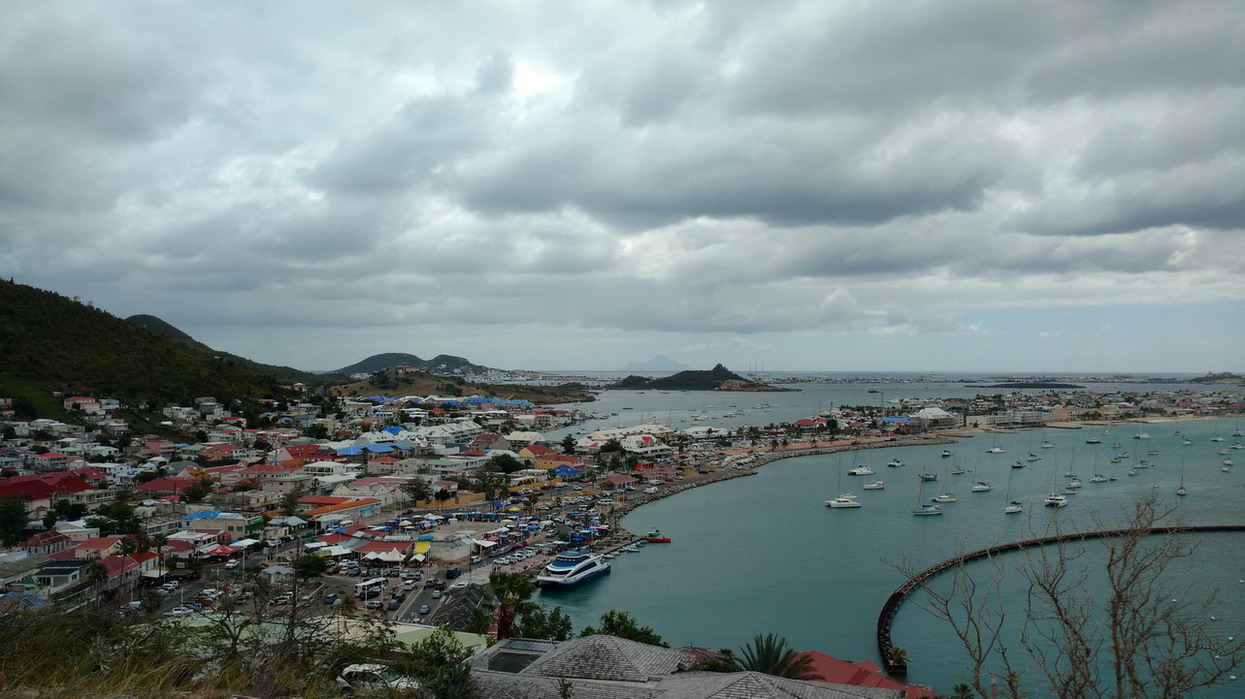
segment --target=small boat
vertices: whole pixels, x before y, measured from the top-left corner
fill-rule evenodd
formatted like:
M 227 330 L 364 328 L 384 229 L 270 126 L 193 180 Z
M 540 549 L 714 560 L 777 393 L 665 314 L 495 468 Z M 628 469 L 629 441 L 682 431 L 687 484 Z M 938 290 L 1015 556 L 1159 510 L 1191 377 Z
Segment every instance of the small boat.
M 1245 449 L 1245 445 L 1243 445 L 1239 443 L 1235 443 L 1229 448 L 1234 449 Z
M 639 552 L 640 550 L 639 546 L 633 543 L 620 548 L 619 551 L 630 553 Z
M 958 498 L 951 492 L 944 492 L 944 493 L 934 496 L 930 500 L 931 502 L 940 503 L 958 502 Z
M 1089 480 L 1090 483 L 1096 483 L 1107 482 L 1108 478 L 1102 474 L 1094 474 Z
M 847 471 L 848 475 L 857 476 L 861 476 L 874 475 L 875 471 L 870 467 L 866 465 L 863 465 Z
M 1128 476 L 1135 476 L 1139 474 L 1135 468 L 1134 469 L 1130 469 L 1127 473 Z
M 1044 506 L 1060 508 L 1064 507 L 1068 504 L 1066 496 L 1061 493 L 1052 493 L 1044 499 Z
M 897 459 L 893 459 L 887 463 L 887 467 L 895 468 L 904 466 L 903 462 Z
M 1194 444 L 1193 440 L 1187 439 L 1182 440 L 1182 445 L 1186 446 L 1190 446 Z
M 865 490 L 880 490 L 885 488 L 885 481 L 879 480 L 873 482 L 867 483 L 861 487 Z
M 1114 476 L 1107 477 L 1109 482 L 1113 482 L 1118 480 L 1118 478 Z
M 1023 510 L 1023 506 L 1021 502 L 1013 500 L 1006 505 L 1004 510 L 1005 514 L 1012 514 L 1021 513 Z
M 1111 459 L 1108 461 L 1111 463 L 1122 463 L 1122 459 L 1119 458 L 1119 457 L 1115 457 Z
M 1217 453 L 1222 456 L 1228 456 L 1231 452 L 1226 448 L 1222 449 L 1220 449 Z
M 1078 475 L 1073 471 L 1069 471 L 1065 473 L 1065 477 L 1068 478 L 1074 478 Z
M 1032 462 L 1041 460 L 1042 458 L 1033 453 L 1030 453 L 1026 458 L 1026 460 Z
M 986 453 L 994 454 L 998 454 L 1005 453 L 1005 450 L 1000 447 L 995 446 L 986 450 Z
M 1148 449 L 1146 452 L 1147 455 L 1156 455 L 1160 452 L 1156 449 Z
M 1227 466 L 1233 466 L 1234 464 L 1233 460 L 1230 458 L 1226 458 L 1221 461 L 1222 465 Z
M 617 554 L 613 553 L 605 553 L 607 554 L 603 554 L 603 558 L 607 560 L 613 560 L 617 558 Z
M 1020 469 L 1025 468 L 1025 464 L 1019 461 L 1016 461 L 1011 464 L 1011 468 L 1016 469 Z
M 1055 446 L 1054 444 L 1048 441 L 1043 441 L 1040 448 L 1046 449 L 1050 448 L 1054 448 Z
M 1085 444 L 1100 444 L 1101 440 L 1095 437 L 1090 437 L 1085 440 Z
M 1071 478 L 1065 485 L 1065 490 L 1073 490 L 1078 489 L 1082 487 L 1082 482 L 1077 478 Z
M 1134 435 L 1134 439 L 1146 440 L 1151 439 L 1151 435 L 1145 432 L 1141 432 L 1136 435 Z
M 926 504 L 924 503 L 912 509 L 912 515 L 916 516 L 943 515 L 943 509 L 938 504 Z
M 655 543 L 670 543 L 671 539 L 662 535 L 660 530 L 654 529 L 646 533 L 641 539 L 646 542 Z
M 1222 468 L 1221 466 L 1221 471 L 1226 473 L 1230 473 L 1232 469 L 1231 468 L 1230 466 L 1223 466 Z
M 950 470 L 951 475 L 960 475 L 965 473 L 968 471 L 964 467 L 957 465 Z
M 1211 442 L 1221 442 L 1225 441 L 1224 437 L 1222 435 L 1218 435 L 1210 439 Z
M 1121 448 L 1122 445 L 1118 442 L 1114 442 L 1113 444 L 1112 442 L 1111 448 L 1115 448 L 1116 449 Z
M 924 472 L 919 474 L 920 481 L 937 481 L 937 474 L 935 473 Z
M 854 495 L 849 493 L 845 493 L 825 502 L 826 506 L 834 509 L 847 508 L 858 508 L 862 506 L 856 499 Z
M 971 488 L 971 492 L 989 492 L 992 488 L 989 483 L 982 481 L 977 481 Z
M 1242 431 L 1239 429 L 1235 429 L 1231 434 L 1231 436 L 1235 437 L 1239 437 L 1243 435 Z
M 948 458 L 952 456 L 952 452 L 949 450 L 944 449 L 941 453 L 941 457 L 944 458 Z

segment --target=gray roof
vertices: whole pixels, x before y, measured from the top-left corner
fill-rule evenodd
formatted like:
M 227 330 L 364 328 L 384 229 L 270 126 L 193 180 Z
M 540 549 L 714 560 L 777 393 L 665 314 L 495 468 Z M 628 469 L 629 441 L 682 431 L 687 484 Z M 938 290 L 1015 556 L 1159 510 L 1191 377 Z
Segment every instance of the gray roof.
M 865 697 L 873 699 L 900 699 L 906 694 L 901 690 L 895 690 L 787 679 L 755 672 L 718 673 L 708 672 L 694 672 L 662 678 L 658 686 L 661 699 L 857 699 Z
M 654 699 L 660 695 L 656 688 L 643 684 L 631 685 L 582 679 L 566 680 L 561 678 L 520 675 L 476 669 L 471 673 L 471 696 L 477 699 L 560 699 L 568 694 L 563 691 L 563 682 L 570 685 L 569 695 L 577 699 Z
M 606 635 L 594 635 L 575 639 L 563 643 L 525 668 L 522 674 L 555 677 L 644 682 L 650 678 L 685 670 L 696 662 L 695 656 L 686 652 L 646 644 Z

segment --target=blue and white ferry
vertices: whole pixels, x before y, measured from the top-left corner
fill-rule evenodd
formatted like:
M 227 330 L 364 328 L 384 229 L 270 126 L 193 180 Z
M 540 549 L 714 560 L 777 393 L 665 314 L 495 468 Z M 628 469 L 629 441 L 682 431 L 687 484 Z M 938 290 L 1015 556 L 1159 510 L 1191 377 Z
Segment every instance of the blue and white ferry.
M 597 554 L 581 549 L 573 549 L 561 553 L 552 561 L 545 568 L 535 579 L 536 585 L 542 585 L 568 587 L 580 584 L 610 572 L 610 564 L 601 554 Z

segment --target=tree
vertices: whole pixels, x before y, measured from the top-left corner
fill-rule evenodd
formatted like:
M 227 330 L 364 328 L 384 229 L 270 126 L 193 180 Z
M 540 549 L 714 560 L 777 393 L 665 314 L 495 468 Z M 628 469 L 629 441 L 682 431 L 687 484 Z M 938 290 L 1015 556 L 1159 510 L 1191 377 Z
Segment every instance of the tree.
M 293 486 L 290 490 L 282 494 L 281 499 L 281 504 L 279 510 L 282 517 L 289 517 L 295 515 L 301 507 L 299 501 L 306 493 L 306 488 L 304 483 L 300 481 Z
M 22 533 L 29 521 L 25 498 L 21 496 L 6 496 L 0 499 L 0 542 L 9 545 L 15 545 L 21 543 L 25 538 Z
M 498 454 L 490 458 L 488 464 L 495 470 L 505 474 L 513 473 L 523 469 L 525 467 L 523 463 L 513 455 L 507 454 Z
M 740 649 L 741 658 L 740 664 L 743 669 L 791 679 L 808 680 L 816 680 L 823 679 L 812 669 L 812 659 L 806 655 L 800 655 L 790 648 L 786 639 L 778 637 L 771 633 L 755 636 L 753 641 Z
M 418 678 L 429 696 L 439 699 L 467 699 L 471 696 L 470 669 L 465 661 L 472 654 L 457 641 L 453 633 L 446 629 L 440 629 L 421 641 L 410 646 L 409 660 L 404 664 L 411 674 Z
M 659 635 L 655 633 L 651 627 L 640 626 L 629 613 L 610 610 L 601 615 L 599 628 L 586 627 L 580 632 L 580 637 L 599 634 L 615 636 L 626 639 L 657 646 L 668 647 Z
M 561 441 L 561 446 L 564 454 L 574 454 L 576 449 L 576 440 L 573 434 L 568 433 Z
M 516 634 L 518 637 L 559 641 L 569 640 L 572 632 L 572 622 L 569 616 L 564 613 L 560 606 L 550 610 L 538 605 L 534 606 L 523 611 L 519 618 Z
M 1104 584 L 1086 584 L 1091 574 L 1075 544 L 1060 541 L 1036 550 L 1019 569 L 1029 589 L 1028 603 L 1020 612 L 1019 645 L 1034 663 L 1052 697 L 1097 697 L 1183 696 L 1198 688 L 1221 683 L 1245 657 L 1245 643 L 1237 629 L 1227 630 L 1214 621 L 1216 591 L 1200 596 L 1189 590 L 1196 569 L 1183 563 L 1197 548 L 1179 537 L 1180 528 L 1168 522 L 1176 512 L 1173 504 L 1160 505 L 1153 493 L 1136 500 L 1125 514 L 1126 526 L 1114 529 L 1095 516 L 1097 527 L 1119 533 L 1099 540 L 1105 551 Z M 1002 679 L 1004 696 L 1020 698 L 1019 675 L 1004 636 L 1003 621 L 1008 611 L 1000 600 L 1001 563 L 996 562 L 995 576 L 989 583 L 977 586 L 962 565 L 956 567 L 950 591 L 921 586 L 929 594 L 926 609 L 949 624 L 970 658 L 968 683 L 982 696 L 991 696 L 992 680 Z
M 426 480 L 421 478 L 414 477 L 409 479 L 399 487 L 404 494 L 413 506 L 420 502 L 426 502 L 432 499 L 433 493 L 430 483 Z
M 494 618 L 496 622 L 498 639 L 511 638 L 514 634 L 517 618 L 532 609 L 536 605 L 529 600 L 535 592 L 535 585 L 520 573 L 498 572 L 490 575 L 489 584 L 495 599 L 495 607 Z
M 196 503 L 201 501 L 212 491 L 213 483 L 210 478 L 197 478 L 181 492 L 181 501 L 188 503 Z

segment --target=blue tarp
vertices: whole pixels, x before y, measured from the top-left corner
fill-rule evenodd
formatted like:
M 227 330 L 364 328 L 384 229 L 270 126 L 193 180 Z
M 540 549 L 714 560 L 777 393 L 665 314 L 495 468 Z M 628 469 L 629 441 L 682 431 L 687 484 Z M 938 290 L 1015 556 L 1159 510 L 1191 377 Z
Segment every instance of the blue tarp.
M 882 422 L 888 423 L 899 424 L 907 424 L 912 422 L 912 419 L 907 417 L 886 417 L 882 418 Z
M 391 426 L 384 429 L 383 431 L 387 433 L 392 435 L 396 435 L 403 430 L 401 427 L 395 426 Z
M 216 518 L 220 516 L 221 511 L 213 510 L 202 510 L 182 516 L 181 519 L 185 521 L 192 520 Z
M 575 469 L 569 466 L 563 465 L 554 468 L 555 475 L 573 477 L 581 475 L 585 472 L 584 471 Z

